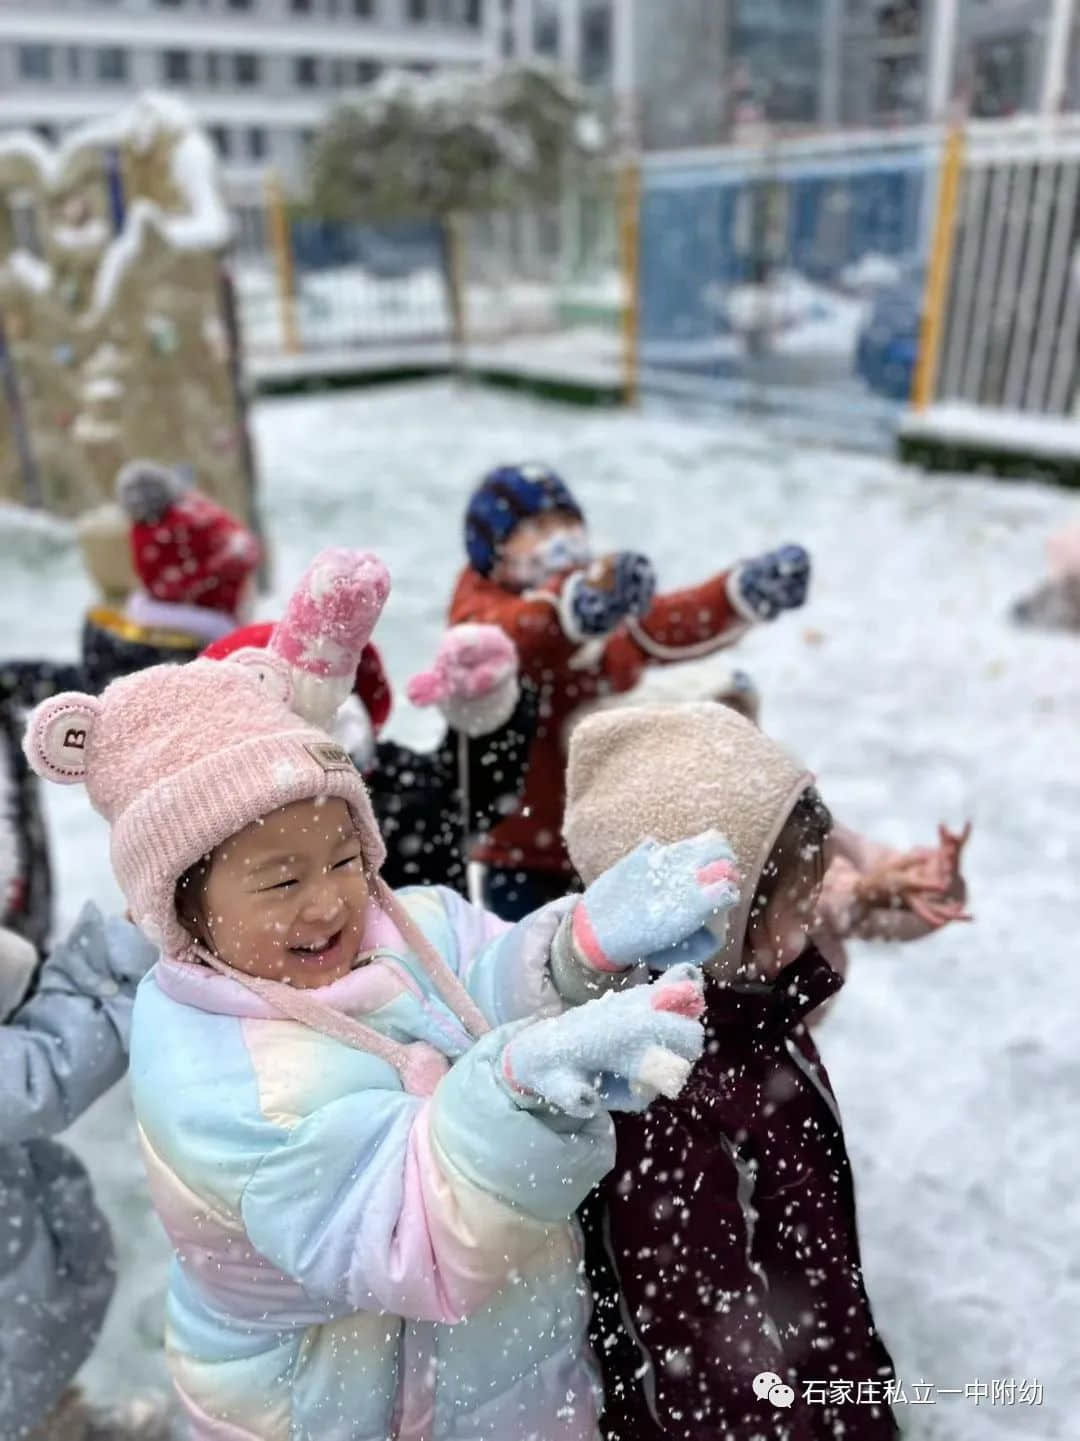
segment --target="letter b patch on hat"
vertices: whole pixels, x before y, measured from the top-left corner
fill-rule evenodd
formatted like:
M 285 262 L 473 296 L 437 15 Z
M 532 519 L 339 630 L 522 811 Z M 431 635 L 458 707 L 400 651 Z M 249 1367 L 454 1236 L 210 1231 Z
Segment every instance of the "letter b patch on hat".
M 100 703 L 95 697 L 68 691 L 46 701 L 35 710 L 30 718 L 24 742 L 24 750 L 31 767 L 42 777 L 63 784 L 75 784 L 85 780 L 87 763 L 86 752 L 100 709 Z

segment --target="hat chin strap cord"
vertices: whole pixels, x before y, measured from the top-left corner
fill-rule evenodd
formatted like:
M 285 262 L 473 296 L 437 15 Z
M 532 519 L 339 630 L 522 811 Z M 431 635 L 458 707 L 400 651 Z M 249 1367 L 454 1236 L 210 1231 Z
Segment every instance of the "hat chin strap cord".
M 192 953 L 213 970 L 245 987 L 283 1016 L 355 1049 L 363 1050 L 387 1062 L 398 1074 L 409 1091 L 431 1092 L 431 1062 L 435 1056 L 441 1063 L 444 1058 L 425 1042 L 398 1043 L 369 1026 L 315 999 L 305 991 L 268 978 L 253 976 L 228 965 L 201 943 L 193 942 Z M 491 1028 L 464 986 L 428 940 L 383 879 L 377 876 L 373 885 L 377 903 L 394 924 L 403 940 L 420 960 L 443 1000 L 475 1041 Z M 372 959 L 380 953 L 372 951 L 365 958 Z

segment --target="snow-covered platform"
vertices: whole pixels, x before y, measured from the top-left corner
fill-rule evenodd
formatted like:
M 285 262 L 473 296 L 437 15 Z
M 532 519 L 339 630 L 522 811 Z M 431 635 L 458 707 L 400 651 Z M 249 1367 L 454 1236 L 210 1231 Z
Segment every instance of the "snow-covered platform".
M 920 413 L 910 412 L 902 419 L 898 440 L 900 457 L 931 470 L 958 472 L 971 471 L 1022 478 L 1038 478 L 1080 488 L 1080 420 L 974 406 L 956 401 L 932 406 Z
M 615 404 L 622 400 L 623 386 L 618 335 L 602 327 L 593 326 L 469 344 L 465 359 L 465 371 L 478 379 L 577 402 Z M 307 350 L 294 354 L 252 355 L 245 368 L 256 393 L 269 395 L 444 375 L 454 368 L 454 350 L 449 340 L 433 338 L 394 343 Z

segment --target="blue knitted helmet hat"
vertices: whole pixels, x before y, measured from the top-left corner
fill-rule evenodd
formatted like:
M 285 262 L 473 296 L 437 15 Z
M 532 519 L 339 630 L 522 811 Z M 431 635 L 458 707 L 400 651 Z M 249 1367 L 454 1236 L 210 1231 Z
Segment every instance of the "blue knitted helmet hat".
M 562 510 L 584 523 L 583 512 L 562 479 L 549 467 L 536 463 L 498 467 L 489 473 L 474 492 L 467 509 L 465 523 L 465 543 L 471 566 L 482 575 L 488 575 L 496 561 L 499 547 L 523 520 L 551 510 Z

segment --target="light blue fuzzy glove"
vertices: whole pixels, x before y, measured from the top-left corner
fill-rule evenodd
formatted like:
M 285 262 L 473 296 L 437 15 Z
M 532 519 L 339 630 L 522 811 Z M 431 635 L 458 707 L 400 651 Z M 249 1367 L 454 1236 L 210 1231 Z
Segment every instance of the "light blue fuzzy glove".
M 591 883 L 575 908 L 569 927 L 576 959 L 596 972 L 622 972 L 642 963 L 658 971 L 680 962 L 702 963 L 724 946 L 723 916 L 738 902 L 737 871 L 733 852 L 721 832 L 711 830 L 683 841 L 664 846 L 649 838 Z
M 530 1023 L 512 1037 L 503 1050 L 503 1081 L 521 1106 L 536 1106 L 545 1103 L 570 1116 L 588 1120 L 603 1109 L 642 1111 L 659 1093 L 674 1099 L 680 1092 L 704 1046 L 704 1031 L 700 1018 L 704 1010 L 703 979 L 699 968 L 688 965 L 673 967 L 654 983 L 604 995 L 558 1016 Z

